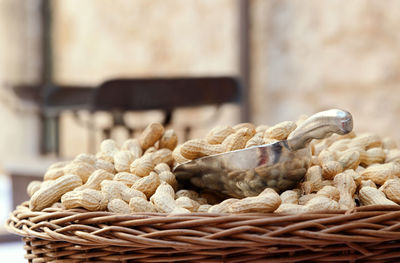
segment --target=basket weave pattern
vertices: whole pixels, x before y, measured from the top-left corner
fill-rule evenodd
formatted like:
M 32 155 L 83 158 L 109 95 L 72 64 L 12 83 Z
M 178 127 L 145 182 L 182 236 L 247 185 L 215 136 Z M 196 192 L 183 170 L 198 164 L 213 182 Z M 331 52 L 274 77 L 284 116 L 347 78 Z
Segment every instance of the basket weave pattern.
M 145 213 L 124 215 L 107 212 L 90 212 L 80 209 L 64 210 L 57 208 L 48 208 L 39 212 L 32 212 L 25 202 L 13 212 L 6 223 L 9 230 L 23 237 L 29 262 L 78 262 L 85 261 L 108 262 L 261 262 L 400 262 L 400 206 L 374 206 L 360 207 L 352 211 L 322 212 L 298 215 L 258 214 L 219 214 L 197 213 L 178 215 L 168 215 L 156 213 Z

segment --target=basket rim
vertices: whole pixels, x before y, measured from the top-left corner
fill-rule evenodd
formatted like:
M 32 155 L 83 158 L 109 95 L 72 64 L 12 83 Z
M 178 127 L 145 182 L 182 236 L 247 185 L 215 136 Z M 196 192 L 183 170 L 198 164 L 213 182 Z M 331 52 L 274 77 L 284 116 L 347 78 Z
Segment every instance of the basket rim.
M 226 247 L 244 247 L 257 245 L 267 242 L 283 244 L 297 244 L 304 242 L 309 245 L 346 243 L 351 242 L 364 243 L 383 242 L 389 240 L 400 240 L 400 223 L 400 205 L 376 205 L 357 207 L 351 210 L 324 211 L 300 214 L 257 213 L 239 214 L 200 213 L 180 214 L 149 213 L 119 214 L 103 211 L 97 211 L 93 212 L 82 209 L 74 209 L 64 210 L 60 208 L 47 208 L 41 211 L 31 211 L 28 207 L 28 202 L 24 202 L 11 213 L 5 225 L 7 230 L 15 234 L 25 237 L 51 241 L 61 241 L 84 245 L 106 245 L 132 247 L 171 247 L 183 249 L 189 249 L 194 245 L 204 248 L 217 246 Z M 226 238 L 233 237 L 231 241 Z

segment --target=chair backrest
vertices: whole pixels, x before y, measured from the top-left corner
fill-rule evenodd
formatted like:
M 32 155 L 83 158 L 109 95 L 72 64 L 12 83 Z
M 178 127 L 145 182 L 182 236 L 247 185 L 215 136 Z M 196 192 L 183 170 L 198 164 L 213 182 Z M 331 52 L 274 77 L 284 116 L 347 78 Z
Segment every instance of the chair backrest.
M 160 78 L 138 79 L 116 79 L 107 81 L 100 85 L 94 92 L 92 103 L 92 110 L 103 110 L 107 111 L 116 110 L 126 111 L 133 110 L 147 110 L 158 109 L 171 110 L 180 107 L 207 105 L 217 105 L 230 102 L 237 103 L 241 102 L 241 86 L 238 78 L 228 77 L 196 77 L 192 78 Z

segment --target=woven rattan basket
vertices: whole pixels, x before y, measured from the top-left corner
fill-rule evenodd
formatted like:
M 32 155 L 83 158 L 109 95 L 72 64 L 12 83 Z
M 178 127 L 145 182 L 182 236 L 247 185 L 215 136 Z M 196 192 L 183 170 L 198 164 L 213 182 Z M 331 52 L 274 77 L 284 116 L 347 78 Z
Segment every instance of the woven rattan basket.
M 89 212 L 81 209 L 65 210 L 57 208 L 48 208 L 39 212 L 32 212 L 25 202 L 12 213 L 6 224 L 10 231 L 22 236 L 25 242 L 26 258 L 31 262 L 80 262 L 84 261 L 107 262 L 400 262 L 400 206 L 373 206 L 361 207 L 351 211 L 309 213 L 297 215 L 267 214 L 219 214 L 197 213 L 171 216 L 154 213 L 145 213 L 125 215 L 106 212 Z

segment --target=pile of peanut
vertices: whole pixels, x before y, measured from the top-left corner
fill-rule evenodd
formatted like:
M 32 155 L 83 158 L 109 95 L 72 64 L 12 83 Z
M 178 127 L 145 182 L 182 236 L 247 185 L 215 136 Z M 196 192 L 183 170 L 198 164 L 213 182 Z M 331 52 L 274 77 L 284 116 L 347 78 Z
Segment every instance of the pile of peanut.
M 288 121 L 269 127 L 265 125 L 256 126 L 249 123 L 242 123 L 232 127 L 228 126 L 217 127 L 211 130 L 204 139 L 194 139 L 177 146 L 178 138 L 172 129 L 167 130 L 159 123 L 151 123 L 138 138 L 126 140 L 119 148 L 115 141 L 108 139 L 101 143 L 100 150 L 96 155 L 80 154 L 71 161 L 56 163 L 50 166 L 44 176 L 44 182 L 34 181 L 29 184 L 27 190 L 30 197 L 30 209 L 36 212 L 48 207 L 59 207 L 64 209 L 81 208 L 91 211 L 100 211 L 105 210 L 116 213 L 157 212 L 174 214 L 196 212 L 226 213 L 267 212 L 298 213 L 322 210 L 351 209 L 359 205 L 384 204 L 400 204 L 400 151 L 391 139 L 382 139 L 372 134 L 364 134 L 357 136 L 353 133 L 343 136 L 333 135 L 326 139 L 312 142 L 312 163 L 302 183 L 295 189 L 286 191 L 280 194 L 268 187 L 257 196 L 240 199 L 232 198 L 223 200 L 209 192 L 196 192 L 192 190 L 180 189 L 172 169 L 176 165 L 200 157 L 264 144 L 286 139 L 302 120 L 301 118 L 297 123 Z

